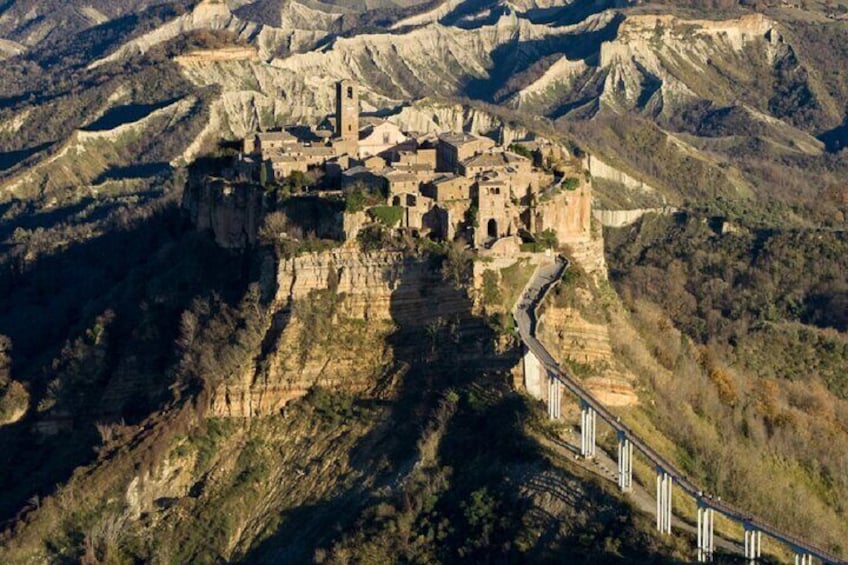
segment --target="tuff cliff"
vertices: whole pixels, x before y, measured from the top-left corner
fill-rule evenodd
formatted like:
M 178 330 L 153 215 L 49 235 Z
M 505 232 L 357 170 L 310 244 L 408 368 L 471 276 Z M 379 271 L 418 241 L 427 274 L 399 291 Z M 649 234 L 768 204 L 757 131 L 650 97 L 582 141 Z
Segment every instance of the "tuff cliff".
M 395 357 L 395 347 L 422 347 L 421 343 L 408 344 L 402 334 L 431 324 L 437 326 L 452 320 L 467 320 L 470 315 L 470 304 L 465 291 L 445 281 L 431 256 L 411 256 L 398 251 L 364 253 L 354 248 L 341 248 L 319 253 L 309 253 L 279 261 L 276 276 L 276 294 L 271 307 L 273 314 L 265 333 L 260 360 L 232 379 L 220 384 L 210 397 L 212 415 L 249 417 L 278 413 L 290 400 L 303 396 L 315 385 L 350 391 L 361 391 L 378 386 L 381 377 L 389 378 L 403 367 Z
M 182 206 L 194 226 L 200 231 L 210 230 L 219 246 L 229 249 L 241 249 L 256 242 L 259 227 L 263 219 L 263 195 L 259 187 L 248 183 L 236 183 L 223 179 L 202 178 L 190 180 L 183 195 Z
M 559 284 L 540 308 L 539 337 L 557 361 L 584 380 L 587 387 L 605 406 L 626 407 L 639 403 L 635 388 L 637 378 L 615 352 L 616 338 L 629 323 L 608 281 L 608 273 L 604 253 L 604 242 L 601 227 L 595 224 L 585 237 L 571 241 L 566 252 L 572 264 Z

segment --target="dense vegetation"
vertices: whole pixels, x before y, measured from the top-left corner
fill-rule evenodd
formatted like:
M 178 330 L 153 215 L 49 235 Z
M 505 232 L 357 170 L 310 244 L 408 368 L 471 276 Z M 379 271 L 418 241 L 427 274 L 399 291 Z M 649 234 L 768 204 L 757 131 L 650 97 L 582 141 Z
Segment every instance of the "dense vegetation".
M 803 534 L 828 543 L 835 551 L 844 551 L 846 509 L 843 495 L 848 489 L 844 472 L 848 418 L 848 358 L 846 282 L 848 241 L 843 231 L 763 229 L 692 214 L 680 214 L 670 217 L 645 217 L 637 226 L 610 232 L 607 245 L 612 281 L 628 307 L 656 368 L 652 368 L 632 345 L 622 344 L 622 353 L 629 363 L 646 374 L 652 391 L 652 420 L 674 443 L 677 456 L 685 468 L 715 492 Z M 804 510 L 776 510 L 788 501 L 774 498 L 775 489 L 786 493 L 791 483 L 793 495 L 805 498 Z

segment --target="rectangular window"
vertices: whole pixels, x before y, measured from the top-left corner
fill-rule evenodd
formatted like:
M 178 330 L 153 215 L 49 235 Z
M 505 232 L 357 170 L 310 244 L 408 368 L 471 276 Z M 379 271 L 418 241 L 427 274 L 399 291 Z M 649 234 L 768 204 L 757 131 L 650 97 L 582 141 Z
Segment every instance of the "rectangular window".
M 354 91 L 353 87 L 348 87 L 347 90 L 347 98 L 349 99 L 353 99 L 354 95 Z

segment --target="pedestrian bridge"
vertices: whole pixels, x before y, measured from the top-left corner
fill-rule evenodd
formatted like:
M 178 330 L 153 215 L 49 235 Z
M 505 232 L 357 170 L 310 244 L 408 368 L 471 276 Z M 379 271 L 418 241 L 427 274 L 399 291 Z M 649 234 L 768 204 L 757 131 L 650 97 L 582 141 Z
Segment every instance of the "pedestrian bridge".
M 811 565 L 814 559 L 823 563 L 837 565 L 848 563 L 822 548 L 771 525 L 767 522 L 730 504 L 708 496 L 673 464 L 634 433 L 585 389 L 580 382 L 560 366 L 536 337 L 537 309 L 549 292 L 558 284 L 569 265 L 568 260 L 559 255 L 554 261 L 539 268 L 525 289 L 513 312 L 521 339 L 525 347 L 524 369 L 529 381 L 543 384 L 530 392 L 536 396 L 547 398 L 549 418 L 559 419 L 563 394 L 567 392 L 577 399 L 581 408 L 581 455 L 585 458 L 594 458 L 596 451 L 596 424 L 598 417 L 616 432 L 618 439 L 617 459 L 618 463 L 618 486 L 624 493 L 632 489 L 633 460 L 634 452 L 643 457 L 656 469 L 656 526 L 661 533 L 670 535 L 672 523 L 672 486 L 676 484 L 684 494 L 693 498 L 697 505 L 697 538 L 696 557 L 699 562 L 712 561 L 715 550 L 714 535 L 714 517 L 716 512 L 741 525 L 744 531 L 744 557 L 752 563 L 761 559 L 763 535 L 786 546 L 795 554 L 795 565 Z M 544 395 L 540 389 L 546 386 L 548 392 Z

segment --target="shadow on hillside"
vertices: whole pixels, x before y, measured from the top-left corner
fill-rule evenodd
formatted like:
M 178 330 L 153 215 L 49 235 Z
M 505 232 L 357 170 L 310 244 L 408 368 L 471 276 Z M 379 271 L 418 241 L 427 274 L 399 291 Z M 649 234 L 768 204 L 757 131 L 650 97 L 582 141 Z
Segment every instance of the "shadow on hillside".
M 373 491 L 382 486 L 397 486 L 397 481 L 410 471 L 421 430 L 433 405 L 453 382 L 472 375 L 468 362 L 460 359 L 471 357 L 470 352 L 486 350 L 485 341 L 491 354 L 492 331 L 480 320 L 471 316 L 471 303 L 464 291 L 442 281 L 438 260 L 408 258 L 406 272 L 410 275 L 400 280 L 391 297 L 390 313 L 400 328 L 387 339 L 394 353 L 395 364 L 407 363 L 411 368 L 399 385 L 396 397 L 390 402 L 389 415 L 356 444 L 350 457 L 357 472 L 374 480 L 372 487 L 357 485 L 337 493 L 330 499 L 292 509 L 281 515 L 280 529 L 241 560 L 246 563 L 292 563 L 309 562 L 317 549 L 330 547 L 346 533 L 351 532 L 365 509 L 378 501 Z M 360 400 L 364 403 L 384 404 L 377 400 Z M 381 467 L 380 459 L 389 463 Z
M 498 5 L 497 0 L 466 0 L 440 19 L 439 24 L 446 26 L 455 26 L 459 25 L 467 29 L 471 28 L 471 24 L 461 21 L 466 17 L 471 16 L 479 12 L 486 10 L 494 11 Z M 491 25 L 489 24 L 480 24 L 483 25 Z
M 828 152 L 837 153 L 842 150 L 848 148 L 848 120 L 847 118 L 844 124 L 821 134 L 818 139 L 824 143 Z
M 449 521 L 448 536 L 432 544 L 429 550 L 440 562 L 525 562 L 544 563 L 575 562 L 612 563 L 628 558 L 661 563 L 650 547 L 625 540 L 620 551 L 606 550 L 604 542 L 621 537 L 646 539 L 634 526 L 635 515 L 597 483 L 547 464 L 540 445 L 525 433 L 524 424 L 541 410 L 511 390 L 507 371 L 521 359 L 517 345 L 500 355 L 494 348 L 496 335 L 485 321 L 471 314 L 471 302 L 463 292 L 442 281 L 438 263 L 429 265 L 430 278 L 403 279 L 391 297 L 391 313 L 400 328 L 388 339 L 397 361 L 411 366 L 390 403 L 388 415 L 356 444 L 349 456 L 353 469 L 364 481 L 337 491 L 332 496 L 282 512 L 276 532 L 238 561 L 246 563 L 309 563 L 319 551 L 330 551 L 337 542 L 350 544 L 357 532 L 380 547 L 380 540 L 403 544 L 369 509 L 391 505 L 400 513 L 424 504 L 416 497 L 436 496 L 435 505 L 425 518 Z M 469 502 L 482 491 L 498 500 L 492 515 L 484 515 L 483 520 L 492 520 L 492 530 L 485 535 L 469 515 Z M 445 491 L 432 493 L 414 486 L 435 472 L 429 465 L 451 469 Z M 439 434 L 437 458 L 419 465 L 419 444 L 428 434 Z M 563 527 L 563 515 L 529 503 L 527 492 L 551 501 L 552 509 L 566 507 L 575 517 L 575 524 Z M 527 519 L 533 521 L 541 535 L 531 549 L 519 550 L 515 542 L 526 532 Z M 456 402 L 455 415 L 445 418 L 444 403 Z M 382 403 L 362 399 L 359 403 Z
M 0 522 L 12 519 L 31 497 L 48 495 L 58 485 L 67 481 L 74 469 L 91 461 L 101 440 L 95 424 L 138 423 L 172 399 L 173 368 L 177 353 L 174 346 L 180 327 L 180 317 L 195 299 L 217 295 L 234 304 L 245 292 L 248 264 L 219 250 L 208 236 L 187 231 L 180 211 L 173 202 L 147 208 L 148 214 L 126 229 L 115 228 L 100 236 L 41 258 L 21 269 L 7 265 L 0 275 L 0 333 L 12 338 L 14 378 L 25 383 L 31 395 L 30 411 L 21 423 L 0 427 L 0 450 L 6 455 L 0 463 Z M 45 435 L 35 430 L 53 430 Z
M 574 35 L 554 36 L 538 40 L 508 43 L 500 45 L 492 54 L 492 66 L 487 78 L 472 78 L 465 84 L 464 91 L 470 97 L 494 103 L 496 94 L 505 90 L 513 91 L 525 84 L 537 79 L 541 72 L 533 67 L 549 56 L 560 54 L 572 61 L 582 60 L 595 67 L 602 43 L 615 38 L 619 26 L 623 20 L 623 16 L 617 15 L 606 27 L 593 31 Z M 505 88 L 509 85 L 515 85 L 511 88 Z
M 94 132 L 111 130 L 125 124 L 136 122 L 158 110 L 166 107 L 176 102 L 180 98 L 172 98 L 157 103 L 149 104 L 131 104 L 115 107 L 109 110 L 98 119 L 89 125 L 81 128 L 83 131 Z
M 109 168 L 91 182 L 95 185 L 108 181 L 134 179 L 142 178 L 147 179 L 158 177 L 167 177 L 175 169 L 167 162 L 150 162 L 139 164 Z
M 627 2 L 622 0 L 595 0 L 587 2 L 573 2 L 567 5 L 544 8 L 533 8 L 521 14 L 535 24 L 545 25 L 562 26 L 574 25 L 583 21 L 590 16 L 608 9 L 627 6 Z
M 2 153 L 0 153 L 0 171 L 5 171 L 12 168 L 38 153 L 43 151 L 52 146 L 54 142 L 47 142 L 42 144 L 24 149 Z

